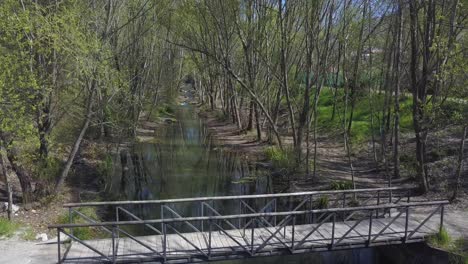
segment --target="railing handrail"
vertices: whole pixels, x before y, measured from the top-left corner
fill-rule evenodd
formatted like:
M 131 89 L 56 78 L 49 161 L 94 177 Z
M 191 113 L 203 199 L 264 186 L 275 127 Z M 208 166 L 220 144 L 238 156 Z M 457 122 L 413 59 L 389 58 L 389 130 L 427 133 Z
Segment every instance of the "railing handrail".
M 232 219 L 249 218 L 276 216 L 294 216 L 315 213 L 334 213 L 354 211 L 365 211 L 385 209 L 391 209 L 412 207 L 446 205 L 450 203 L 448 200 L 439 200 L 441 201 L 417 202 L 394 204 L 375 205 L 359 207 L 339 208 L 319 209 L 296 211 L 265 213 L 259 213 L 235 215 L 213 216 L 193 217 L 175 218 L 157 219 L 138 221 L 100 222 L 101 223 L 63 224 L 51 225 L 47 228 L 67 228 L 90 227 L 112 226 L 133 225 L 158 224 L 165 224 L 177 222 L 196 221 L 228 220 Z
M 87 207 L 110 206 L 131 205 L 154 204 L 162 204 L 192 202 L 214 201 L 225 200 L 254 199 L 269 198 L 292 197 L 315 195 L 322 195 L 358 193 L 393 191 L 399 191 L 403 190 L 407 191 L 414 190 L 414 188 L 400 187 L 385 187 L 383 188 L 369 188 L 359 189 L 337 190 L 316 191 L 300 192 L 289 193 L 267 194 L 244 195 L 228 196 L 197 197 L 193 198 L 180 198 L 174 199 L 152 200 L 126 201 L 107 201 L 97 202 L 75 203 L 68 203 L 62 206 L 70 208 L 73 207 Z

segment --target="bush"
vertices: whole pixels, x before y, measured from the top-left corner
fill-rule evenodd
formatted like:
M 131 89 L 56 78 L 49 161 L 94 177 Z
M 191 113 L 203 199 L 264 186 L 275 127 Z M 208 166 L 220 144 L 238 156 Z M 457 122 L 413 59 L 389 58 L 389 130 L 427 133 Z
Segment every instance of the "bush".
M 429 237 L 428 242 L 432 245 L 436 247 L 443 248 L 447 248 L 451 245 L 452 239 L 444 227 L 438 233 Z
M 317 209 L 324 209 L 328 208 L 329 204 L 329 197 L 327 196 L 323 196 L 321 197 L 315 201 L 315 205 L 314 208 Z
M 330 189 L 335 190 L 346 190 L 353 189 L 354 186 L 353 185 L 352 181 L 348 180 L 344 180 L 342 181 L 332 181 L 330 187 Z
M 83 240 L 87 240 L 104 237 L 104 233 L 100 229 L 96 228 L 88 227 L 77 227 L 79 228 L 67 229 L 66 230 L 67 233 L 73 233 L 73 235 L 79 239 Z M 95 208 L 91 207 L 84 207 L 76 210 L 92 219 L 98 219 L 97 213 Z M 69 212 L 61 215 L 57 222 L 60 224 L 70 224 Z M 77 224 L 80 223 L 88 223 L 88 221 L 83 218 L 75 213 L 73 215 L 73 220 L 71 223 Z
M 13 235 L 15 231 L 18 227 L 18 224 L 12 222 L 4 218 L 0 218 L 0 237 L 9 237 Z
M 294 157 L 295 157 L 293 152 L 291 149 L 285 150 L 279 149 L 281 148 L 274 146 L 272 146 L 265 149 L 265 154 L 266 158 L 272 162 L 273 167 L 280 169 L 284 168 L 286 169 L 290 169 L 295 167 L 295 161 Z

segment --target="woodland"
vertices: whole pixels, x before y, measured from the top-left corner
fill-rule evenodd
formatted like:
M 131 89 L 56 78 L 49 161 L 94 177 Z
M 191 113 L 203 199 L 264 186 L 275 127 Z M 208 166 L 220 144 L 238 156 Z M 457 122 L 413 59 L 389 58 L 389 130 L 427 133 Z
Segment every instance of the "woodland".
M 463 194 L 467 182 L 466 141 L 468 121 L 467 36 L 468 1 L 453 0 L 167 0 L 0 0 L 0 197 L 7 197 L 13 183 L 19 182 L 15 194 L 26 204 L 63 192 L 68 180 L 82 176 L 74 170 L 76 158 L 83 147 L 96 142 L 118 142 L 135 138 L 139 118 L 143 112 L 156 115 L 169 109 L 176 101 L 182 85 L 189 85 L 196 95 L 197 106 L 235 124 L 239 134 L 251 133 L 257 141 L 270 144 L 270 158 L 287 159 L 286 165 L 296 168 L 293 173 L 312 182 L 320 176 L 317 147 L 323 135 L 329 136 L 338 144 L 349 166 L 351 177 L 350 188 L 355 188 L 353 165 L 363 150 L 368 151 L 372 158 L 370 166 L 385 173 L 389 186 L 393 180 L 408 177 L 424 194 L 435 188 L 428 162 L 453 156 L 446 166 L 454 169 L 444 175 L 443 194 L 454 199 Z M 107 149 L 96 152 L 98 170 L 105 170 Z

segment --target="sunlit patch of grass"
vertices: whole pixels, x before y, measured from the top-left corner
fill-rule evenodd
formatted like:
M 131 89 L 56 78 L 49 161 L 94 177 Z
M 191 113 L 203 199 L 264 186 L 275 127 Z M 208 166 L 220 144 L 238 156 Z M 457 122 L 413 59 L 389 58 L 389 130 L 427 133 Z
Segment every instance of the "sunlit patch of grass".
M 292 149 L 282 149 L 276 146 L 272 146 L 265 149 L 264 153 L 267 159 L 270 160 L 275 168 L 280 169 L 282 168 L 289 169 L 293 168 L 295 165 L 295 157 Z
M 360 144 L 370 140 L 372 133 L 379 134 L 379 121 L 384 103 L 384 95 L 376 93 L 372 95 L 372 106 L 371 106 L 368 94 L 360 95 L 356 99 L 350 136 L 350 141 L 354 144 Z M 350 116 L 351 106 L 351 102 L 348 100 L 347 119 L 346 124 L 343 124 L 343 112 L 345 106 L 343 89 L 338 89 L 337 100 L 336 104 L 335 115 L 333 120 L 334 90 L 327 88 L 322 90 L 318 107 L 318 123 L 321 128 L 327 131 L 334 131 L 338 130 L 343 131 L 343 125 L 347 129 Z M 402 133 L 413 130 L 412 107 L 412 101 L 411 97 L 406 97 L 402 96 L 400 103 L 400 126 Z M 394 103 L 390 101 L 390 111 L 393 111 Z M 372 114 L 374 121 L 374 126 L 372 127 L 371 122 Z
M 439 232 L 435 234 L 428 237 L 427 241 L 431 246 L 447 250 L 452 249 L 454 245 L 452 242 L 453 240 L 452 238 L 445 228 L 442 228 Z
M 445 228 L 442 228 L 438 233 L 429 237 L 428 242 L 432 245 L 442 248 L 446 248 L 451 244 L 452 240 L 451 236 L 450 236 Z
M 19 226 L 18 224 L 8 220 L 9 219 L 1 218 L 0 219 L 0 237 L 11 237 L 18 228 Z

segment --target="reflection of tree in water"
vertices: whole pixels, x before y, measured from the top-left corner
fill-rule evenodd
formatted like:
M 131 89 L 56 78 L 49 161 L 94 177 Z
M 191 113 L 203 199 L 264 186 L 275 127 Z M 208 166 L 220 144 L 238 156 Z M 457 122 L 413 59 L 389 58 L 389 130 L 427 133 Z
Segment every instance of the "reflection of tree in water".
M 118 194 L 120 200 L 137 200 L 160 199 L 206 196 L 251 194 L 258 193 L 266 193 L 271 191 L 269 177 L 259 177 L 255 180 L 243 182 L 242 178 L 258 175 L 261 169 L 240 159 L 236 152 L 223 151 L 214 146 L 212 137 L 206 127 L 191 109 L 189 105 L 175 112 L 178 121 L 157 130 L 155 139 L 156 143 L 138 143 L 130 150 L 124 149 L 120 151 L 118 163 L 120 163 L 120 175 L 116 174 L 116 184 L 113 188 L 114 193 Z M 190 215 L 197 215 L 199 209 L 185 205 L 181 205 L 176 208 L 181 214 Z M 142 207 L 141 215 L 154 218 L 159 214 L 159 210 L 148 210 Z M 225 210 L 234 212 L 238 211 L 238 205 L 226 205 Z

